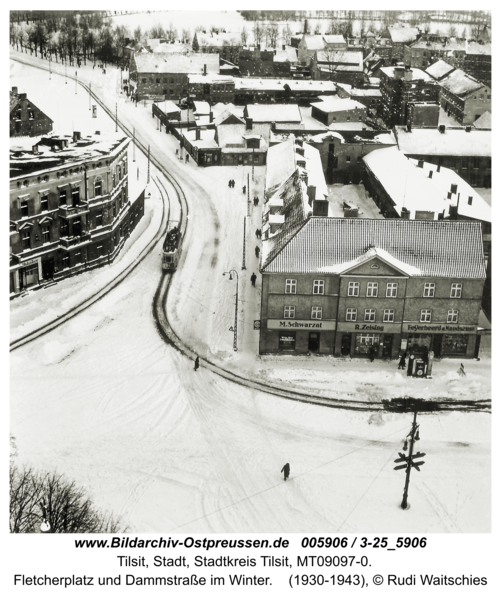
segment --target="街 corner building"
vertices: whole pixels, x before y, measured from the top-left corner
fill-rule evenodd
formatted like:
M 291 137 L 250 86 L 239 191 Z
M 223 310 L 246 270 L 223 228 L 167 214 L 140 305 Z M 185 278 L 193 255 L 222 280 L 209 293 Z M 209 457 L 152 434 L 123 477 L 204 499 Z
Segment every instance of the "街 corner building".
M 437 357 L 477 357 L 480 344 L 479 318 L 486 274 L 481 223 L 469 221 L 430 221 L 312 217 L 284 231 L 270 243 L 262 264 L 262 288 L 260 354 L 314 354 L 359 357 L 367 356 L 371 347 L 376 348 L 376 358 L 397 358 L 401 351 L 431 349 Z

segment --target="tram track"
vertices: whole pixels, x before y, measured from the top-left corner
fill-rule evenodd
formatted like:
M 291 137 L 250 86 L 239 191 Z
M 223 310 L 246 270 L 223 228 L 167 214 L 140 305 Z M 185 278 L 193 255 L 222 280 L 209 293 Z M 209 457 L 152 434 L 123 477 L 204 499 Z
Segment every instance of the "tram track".
M 409 408 L 402 405 L 402 398 L 386 399 L 369 402 L 338 399 L 322 395 L 304 392 L 294 389 L 283 388 L 233 372 L 207 359 L 201 358 L 200 364 L 222 377 L 244 387 L 292 400 L 310 404 L 356 411 L 405 411 Z M 48 324 L 10 343 L 11 351 L 49 332 L 80 313 L 112 290 L 131 272 L 135 269 L 150 252 L 162 236 L 162 229 L 166 227 L 170 211 L 170 205 L 166 216 L 166 202 L 164 199 L 163 206 L 162 224 L 153 240 L 134 262 L 104 288 L 88 299 Z M 170 323 L 167 314 L 167 297 L 175 272 L 171 274 L 162 272 L 152 303 L 152 312 L 156 327 L 162 339 L 188 358 L 193 359 L 198 353 L 181 340 Z M 427 401 L 420 401 L 421 408 L 420 412 L 436 412 L 448 411 L 471 412 L 491 412 L 491 403 L 490 399 L 457 401 L 446 398 L 434 398 L 429 401 L 430 410 L 426 411 Z M 177 180 L 151 152 L 150 160 L 172 186 L 180 206 L 180 221 L 181 234 L 180 251 L 182 251 L 189 213 L 189 207 L 183 189 Z M 111 118 L 115 119 L 114 114 L 94 92 L 83 82 L 72 76 L 68 76 L 78 82 L 92 97 Z M 145 155 L 149 150 L 136 134 L 134 141 Z M 45 70 L 50 69 L 27 62 L 16 57 L 12 59 L 28 66 Z M 132 137 L 130 129 L 117 117 L 117 123 L 128 136 Z M 156 187 L 161 186 L 168 199 L 168 192 L 159 179 Z M 407 399 L 411 404 L 413 399 Z

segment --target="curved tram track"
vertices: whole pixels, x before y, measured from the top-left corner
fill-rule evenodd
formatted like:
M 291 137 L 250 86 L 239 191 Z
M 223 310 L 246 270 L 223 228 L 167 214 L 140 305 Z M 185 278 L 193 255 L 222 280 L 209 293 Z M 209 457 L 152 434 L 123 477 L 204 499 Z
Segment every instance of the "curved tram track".
M 234 373 L 207 359 L 201 359 L 201 365 L 228 380 L 248 388 L 297 401 L 312 404 L 358 411 L 407 411 L 413 400 L 400 398 L 370 402 L 336 399 L 326 396 L 282 388 Z M 54 329 L 77 315 L 108 293 L 126 278 L 153 249 L 164 233 L 169 218 L 170 206 L 166 211 L 166 202 L 169 196 L 160 179 L 154 183 L 159 187 L 163 199 L 163 208 L 162 223 L 154 238 L 136 260 L 111 282 L 93 296 L 50 323 L 15 341 L 10 344 L 11 351 L 22 346 Z M 169 321 L 166 308 L 169 289 L 175 273 L 162 273 L 153 298 L 152 310 L 156 328 L 163 339 L 181 353 L 191 359 L 197 355 L 196 351 L 188 346 L 178 337 Z M 446 398 L 436 398 L 430 401 L 419 401 L 421 412 L 457 411 L 468 412 L 473 411 L 490 412 L 492 407 L 489 399 L 474 401 L 457 401 Z M 180 246 L 181 251 L 188 221 L 189 207 L 183 189 L 177 180 L 151 152 L 150 160 L 174 188 L 180 208 L 180 225 L 182 234 Z M 79 80 L 79 84 L 85 89 L 111 118 L 115 119 L 115 115 L 86 84 Z M 148 152 L 146 145 L 135 135 L 135 142 L 144 154 Z M 49 69 L 13 57 L 17 61 L 28 66 L 45 70 Z M 130 129 L 118 119 L 118 124 L 128 136 L 132 137 Z M 76 77 L 67 76 L 72 79 Z

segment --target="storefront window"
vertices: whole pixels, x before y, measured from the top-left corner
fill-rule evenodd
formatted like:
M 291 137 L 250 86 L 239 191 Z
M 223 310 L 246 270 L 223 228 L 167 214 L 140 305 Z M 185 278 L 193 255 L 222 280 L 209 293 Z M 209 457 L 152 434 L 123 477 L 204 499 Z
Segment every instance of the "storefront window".
M 33 285 L 38 284 L 39 279 L 38 278 L 38 265 L 34 265 L 25 268 L 23 273 L 24 283 L 25 287 Z
M 417 351 L 421 348 L 425 348 L 430 349 L 431 347 L 431 342 L 432 336 L 424 334 L 415 334 L 409 335 L 408 342 L 408 346 L 409 350 Z
M 279 350 L 295 350 L 296 333 L 287 333 L 285 334 L 279 334 Z
M 371 346 L 378 346 L 380 336 L 375 334 L 357 334 L 356 337 L 355 354 L 368 354 Z
M 444 335 L 443 338 L 442 353 L 445 355 L 459 355 L 464 356 L 466 353 L 468 342 L 468 335 Z

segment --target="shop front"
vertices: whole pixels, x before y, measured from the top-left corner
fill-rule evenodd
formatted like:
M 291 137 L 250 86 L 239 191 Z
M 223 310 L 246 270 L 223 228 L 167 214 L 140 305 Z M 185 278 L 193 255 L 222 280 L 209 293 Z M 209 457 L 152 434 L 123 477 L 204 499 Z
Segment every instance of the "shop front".
M 334 341 L 336 322 L 319 320 L 290 320 L 268 319 L 266 329 L 261 331 L 260 353 L 305 354 L 331 354 Z
M 375 348 L 375 354 L 376 358 L 387 359 L 397 358 L 399 349 L 401 328 L 401 323 L 376 323 L 372 324 L 362 323 L 338 323 L 334 349 L 334 355 L 339 356 L 368 357 L 370 353 L 371 348 Z
M 21 290 L 37 286 L 42 278 L 42 274 L 41 257 L 24 261 L 23 261 L 19 269 L 19 289 Z
M 451 357 L 474 358 L 477 345 L 477 327 L 472 325 L 434 324 L 426 325 L 414 323 L 405 323 L 402 328 L 402 333 L 407 339 L 407 350 L 419 355 L 423 355 L 432 350 L 436 358 L 445 357 Z

